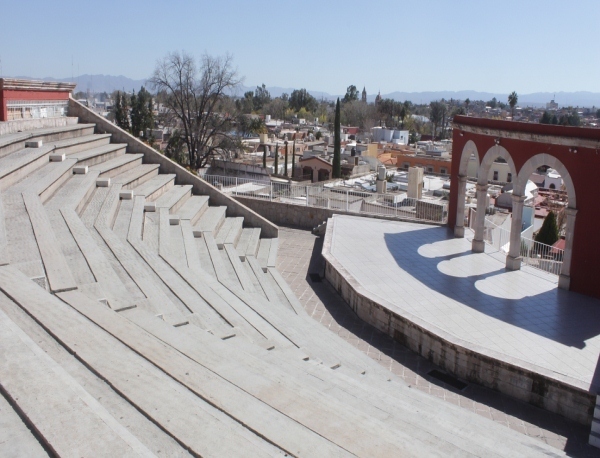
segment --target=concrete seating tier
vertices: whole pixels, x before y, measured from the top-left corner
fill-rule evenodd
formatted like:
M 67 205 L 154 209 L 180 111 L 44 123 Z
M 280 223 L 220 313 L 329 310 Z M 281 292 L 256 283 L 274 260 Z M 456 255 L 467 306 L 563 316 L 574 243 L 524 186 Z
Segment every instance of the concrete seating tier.
M 242 216 L 228 216 L 226 206 L 212 206 L 208 196 L 194 195 L 191 184 L 175 182 L 175 175 L 161 174 L 158 165 L 142 164 L 142 155 L 128 153 L 126 144 L 110 144 L 110 136 L 93 134 L 93 125 L 77 125 L 0 137 L 1 190 L 0 199 L 0 409 L 4 413 L 0 455 L 160 456 L 164 455 L 227 456 L 524 456 L 561 455 L 560 451 L 413 389 L 309 317 L 276 268 L 278 238 L 261 238 L 261 228 L 248 227 Z M 19 144 L 32 137 L 44 140 L 42 148 L 28 149 Z M 64 149 L 65 161 L 49 163 L 48 154 Z M 87 173 L 72 173 L 76 165 L 88 165 Z

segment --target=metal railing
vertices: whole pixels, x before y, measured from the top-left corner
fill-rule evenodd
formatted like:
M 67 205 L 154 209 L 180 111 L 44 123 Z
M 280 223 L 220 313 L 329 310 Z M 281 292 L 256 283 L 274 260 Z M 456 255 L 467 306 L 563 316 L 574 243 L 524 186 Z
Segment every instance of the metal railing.
M 541 270 L 554 275 L 560 275 L 562 266 L 562 262 L 564 255 L 564 250 L 523 237 L 521 237 L 520 245 L 520 255 L 522 259 L 522 264 Z M 492 246 L 499 251 L 508 254 L 510 246 L 510 231 L 493 223 L 486 218 L 485 221 L 483 241 Z M 469 220 L 469 227 L 474 231 L 474 225 L 476 210 L 471 209 L 471 214 Z
M 276 202 L 321 208 L 335 209 L 360 214 L 378 215 L 425 222 L 430 222 L 446 224 L 448 214 L 448 205 L 446 201 L 407 198 L 405 194 L 378 194 L 363 191 L 359 189 L 340 186 L 336 183 L 320 183 L 300 184 L 257 179 L 250 179 L 228 176 L 208 175 L 200 175 L 206 181 L 219 189 L 226 194 Z

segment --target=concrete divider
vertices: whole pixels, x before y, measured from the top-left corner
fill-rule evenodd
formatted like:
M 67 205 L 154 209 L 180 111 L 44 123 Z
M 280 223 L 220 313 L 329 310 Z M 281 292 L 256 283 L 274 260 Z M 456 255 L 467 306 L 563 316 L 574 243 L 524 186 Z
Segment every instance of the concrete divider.
M 117 143 L 126 143 L 128 147 L 128 153 L 140 153 L 144 155 L 143 163 L 160 164 L 160 172 L 175 174 L 177 184 L 193 184 L 194 194 L 203 194 L 209 196 L 211 205 L 222 206 L 227 206 L 227 216 L 244 217 L 245 222 L 251 227 L 260 227 L 264 236 L 274 238 L 278 236 L 278 227 L 269 221 L 241 203 L 224 194 L 208 183 L 147 145 L 81 104 L 70 98 L 69 103 L 69 115 L 78 117 L 81 122 L 96 123 L 96 133 L 112 133 L 112 140 Z

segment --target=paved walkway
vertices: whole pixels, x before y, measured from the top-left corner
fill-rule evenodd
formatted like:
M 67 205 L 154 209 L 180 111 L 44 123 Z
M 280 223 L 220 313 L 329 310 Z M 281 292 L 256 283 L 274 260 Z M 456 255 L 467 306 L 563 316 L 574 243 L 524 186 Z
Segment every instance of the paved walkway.
M 486 388 L 471 384 L 459 391 L 427 375 L 436 366 L 359 319 L 326 280 L 320 281 L 323 274 L 323 263 L 321 255 L 322 240 L 307 231 L 285 228 L 280 228 L 280 241 L 277 268 L 292 288 L 305 308 L 312 317 L 383 365 L 410 384 L 425 392 L 451 403 L 458 405 L 529 436 L 535 437 L 572 455 L 584 457 L 600 456 L 600 450 L 587 445 L 589 429 L 571 421 Z

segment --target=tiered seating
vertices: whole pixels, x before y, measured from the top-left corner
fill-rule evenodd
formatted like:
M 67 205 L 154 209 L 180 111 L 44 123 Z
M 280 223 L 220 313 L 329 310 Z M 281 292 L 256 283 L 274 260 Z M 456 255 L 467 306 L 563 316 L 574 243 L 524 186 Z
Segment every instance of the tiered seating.
M 227 216 L 227 206 L 211 206 L 208 196 L 193 195 L 191 184 L 175 182 L 175 175 L 161 174 L 157 165 L 142 164 L 142 155 L 127 153 L 126 144 L 111 144 L 107 135 L 93 135 L 93 126 L 85 125 L 0 137 L 0 376 L 4 396 L 10 403 L 6 429 L 29 456 L 43 453 L 123 456 L 187 453 L 205 456 L 403 456 L 424 455 L 529 456 L 561 452 L 408 387 L 368 357 L 309 318 L 276 268 L 278 238 L 260 238 L 261 228 L 245 227 L 244 218 Z M 30 138 L 42 138 L 42 148 L 25 148 L 21 143 Z M 59 162 L 49 162 L 50 154 L 64 154 Z

